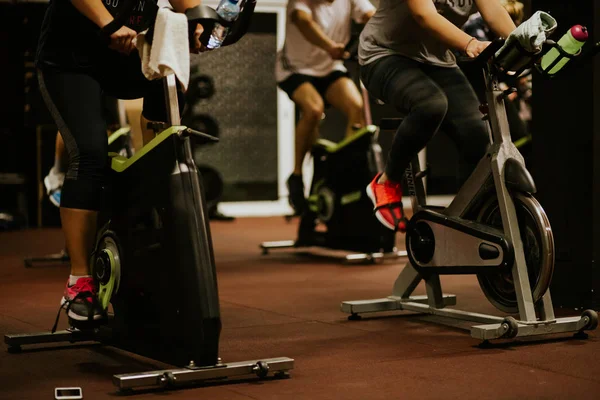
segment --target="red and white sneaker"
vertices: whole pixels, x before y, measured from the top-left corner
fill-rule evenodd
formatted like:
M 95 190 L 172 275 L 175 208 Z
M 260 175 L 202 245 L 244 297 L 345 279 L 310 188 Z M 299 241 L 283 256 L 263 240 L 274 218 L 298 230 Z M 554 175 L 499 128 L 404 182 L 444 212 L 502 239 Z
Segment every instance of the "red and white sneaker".
M 402 206 L 402 191 L 401 184 L 392 182 L 388 180 L 384 183 L 377 183 L 382 173 L 379 173 L 367 187 L 366 190 L 367 194 L 373 203 L 376 218 L 387 228 L 391 230 L 405 232 L 408 222 L 404 214 Z
M 74 320 L 80 321 L 95 320 L 103 318 L 104 312 L 97 297 L 97 286 L 92 277 L 80 277 L 74 285 L 70 286 L 68 281 L 65 288 L 63 297 L 61 300 L 61 307 L 66 306 L 67 315 Z

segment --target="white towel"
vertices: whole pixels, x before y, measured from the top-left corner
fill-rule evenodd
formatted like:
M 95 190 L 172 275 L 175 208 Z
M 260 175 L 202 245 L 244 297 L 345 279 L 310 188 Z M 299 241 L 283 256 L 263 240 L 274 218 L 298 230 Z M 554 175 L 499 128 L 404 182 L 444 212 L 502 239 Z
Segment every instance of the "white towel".
M 187 18 L 184 14 L 171 11 L 169 8 L 160 8 L 157 14 L 154 29 L 153 40 L 151 45 L 145 41 L 146 30 L 138 35 L 136 44 L 142 63 L 142 72 L 147 79 L 152 80 L 164 77 L 173 73 L 186 91 L 189 83 L 190 73 L 190 62 L 188 28 Z
M 540 11 L 536 11 L 532 16 L 517 27 L 509 36 L 504 45 L 496 54 L 497 55 L 514 40 L 517 40 L 522 47 L 529 52 L 534 53 L 541 51 L 543 44 L 551 33 L 553 33 L 557 26 L 557 23 L 555 19 L 547 13 Z

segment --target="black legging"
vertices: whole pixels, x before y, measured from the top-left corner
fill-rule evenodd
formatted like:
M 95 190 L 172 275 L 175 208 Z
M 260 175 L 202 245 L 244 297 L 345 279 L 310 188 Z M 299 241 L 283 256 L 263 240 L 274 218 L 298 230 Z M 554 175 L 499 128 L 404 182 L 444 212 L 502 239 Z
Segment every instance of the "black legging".
M 141 63 L 137 52 L 125 56 L 107 49 L 93 64 L 74 70 L 63 69 L 53 66 L 42 66 L 38 71 L 40 90 L 62 136 L 69 159 L 68 167 L 61 196 L 61 207 L 90 210 L 100 210 L 104 205 L 107 182 L 106 178 L 108 165 L 107 123 L 104 116 L 102 93 L 121 99 L 144 98 L 143 113 L 144 117 L 152 121 L 168 121 L 162 80 L 148 81 L 141 72 Z M 184 105 L 183 95 L 179 93 L 180 111 Z
M 465 179 L 472 171 L 485 152 L 490 142 L 489 134 L 478 108 L 479 102 L 469 82 L 458 67 L 442 67 L 421 63 L 403 56 L 390 55 L 361 67 L 361 79 L 368 91 L 375 97 L 391 105 L 405 116 L 394 137 L 387 161 L 385 172 L 392 181 L 401 182 L 405 171 L 412 159 L 423 149 L 440 127 L 447 133 L 456 144 L 464 162 L 461 168 L 461 179 Z

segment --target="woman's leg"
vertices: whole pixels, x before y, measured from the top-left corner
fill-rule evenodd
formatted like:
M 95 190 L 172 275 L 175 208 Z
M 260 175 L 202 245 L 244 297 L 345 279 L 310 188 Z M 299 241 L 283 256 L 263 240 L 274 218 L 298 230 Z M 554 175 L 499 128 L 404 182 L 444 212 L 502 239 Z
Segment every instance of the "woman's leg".
M 106 182 L 105 178 L 107 163 L 107 154 L 108 148 L 105 123 L 102 112 L 101 90 L 99 84 L 87 74 L 62 72 L 48 69 L 39 72 L 40 88 L 45 101 L 61 133 L 69 159 L 61 199 L 61 221 L 71 262 L 71 277 L 64 296 L 67 301 L 73 301 L 76 294 L 69 287 L 74 285 L 76 291 L 94 291 L 91 278 L 79 282 L 78 277 L 87 277 L 90 273 L 89 259 L 93 249 L 96 232 L 97 215 L 104 201 Z M 78 319 L 87 319 L 89 312 L 88 304 L 71 305 L 69 316 Z M 101 311 L 94 308 L 94 318 L 100 317 Z
M 372 95 L 390 105 L 405 115 L 394 137 L 388 157 L 384 173 L 377 176 L 367 188 L 367 193 L 375 205 L 375 213 L 380 222 L 390 229 L 403 231 L 407 228 L 402 207 L 401 182 L 406 169 L 411 161 L 425 146 L 437 131 L 445 117 L 448 107 L 448 102 L 443 90 L 423 72 L 423 64 L 401 56 L 388 56 L 362 68 L 361 73 L 362 81 Z
M 444 68 L 428 66 L 427 71 L 428 75 L 441 87 L 448 99 L 448 111 L 442 125 L 442 130 L 447 133 L 456 144 L 461 156 L 459 179 L 461 185 L 473 171 L 480 160 L 484 155 L 490 143 L 490 138 L 488 129 L 479 110 L 479 101 L 472 87 L 460 68 Z
M 363 69 L 362 74 L 363 82 L 371 94 L 393 107 L 404 115 L 403 119 L 394 137 L 386 165 L 384 177 L 398 183 L 402 180 L 405 171 L 412 159 L 430 140 L 437 131 L 445 117 L 448 107 L 448 101 L 445 94 L 435 82 L 422 70 L 423 64 L 401 56 L 388 56 Z
M 362 97 L 355 83 L 347 77 L 343 76 L 334 81 L 326 90 L 325 95 L 327 102 L 337 109 L 342 111 L 347 118 L 346 137 L 351 136 L 357 128 L 361 128 L 365 126 L 365 117 Z

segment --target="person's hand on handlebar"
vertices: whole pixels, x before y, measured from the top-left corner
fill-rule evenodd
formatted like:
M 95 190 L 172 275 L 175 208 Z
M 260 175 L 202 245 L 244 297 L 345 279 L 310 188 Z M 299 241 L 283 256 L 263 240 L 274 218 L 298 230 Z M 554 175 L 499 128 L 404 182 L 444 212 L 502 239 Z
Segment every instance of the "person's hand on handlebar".
M 190 44 L 190 52 L 197 54 L 198 53 L 203 52 L 209 50 L 200 42 L 200 38 L 204 30 L 203 26 L 199 23 L 198 23 L 194 32 L 193 39 L 191 43 Z
M 467 56 L 471 58 L 475 58 L 487 47 L 492 43 L 489 41 L 480 41 L 475 38 L 472 38 L 465 47 L 464 52 Z
M 338 43 L 333 43 L 327 50 L 327 51 L 332 58 L 332 59 L 337 60 L 341 60 L 349 58 L 350 54 L 346 51 L 345 46 L 344 44 Z
M 123 26 L 117 30 L 117 31 L 110 35 L 110 41 L 109 48 L 110 48 L 124 54 L 128 55 L 136 48 L 134 39 L 137 37 L 137 32 L 125 26 Z

